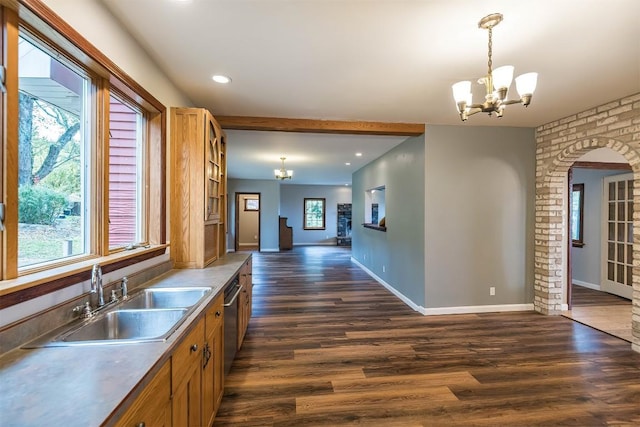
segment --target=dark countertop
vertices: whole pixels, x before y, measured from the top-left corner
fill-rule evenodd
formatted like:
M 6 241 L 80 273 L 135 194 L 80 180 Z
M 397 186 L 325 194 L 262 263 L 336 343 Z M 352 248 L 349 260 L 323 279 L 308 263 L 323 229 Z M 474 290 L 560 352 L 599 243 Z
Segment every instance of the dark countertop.
M 124 403 L 126 407 L 135 399 L 135 395 L 128 396 L 152 369 L 159 368 L 170 356 L 172 349 L 191 328 L 207 306 L 231 280 L 249 257 L 250 253 L 231 253 L 203 269 L 172 270 L 161 276 L 146 283 L 143 287 L 208 286 L 213 288 L 198 307 L 166 341 L 131 344 L 64 347 L 48 347 L 32 349 L 16 349 L 0 356 L 0 426 L 6 427 L 55 426 L 98 426 L 115 421 L 110 415 Z

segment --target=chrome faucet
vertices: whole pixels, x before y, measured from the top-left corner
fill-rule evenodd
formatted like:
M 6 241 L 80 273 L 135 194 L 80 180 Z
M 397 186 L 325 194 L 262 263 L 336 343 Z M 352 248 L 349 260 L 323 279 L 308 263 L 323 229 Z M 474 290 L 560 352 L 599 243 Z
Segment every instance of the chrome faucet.
M 102 271 L 100 265 L 96 264 L 93 267 L 91 275 L 91 293 L 97 293 L 98 297 L 97 308 L 101 307 L 105 304 L 104 300 L 104 296 L 102 278 Z

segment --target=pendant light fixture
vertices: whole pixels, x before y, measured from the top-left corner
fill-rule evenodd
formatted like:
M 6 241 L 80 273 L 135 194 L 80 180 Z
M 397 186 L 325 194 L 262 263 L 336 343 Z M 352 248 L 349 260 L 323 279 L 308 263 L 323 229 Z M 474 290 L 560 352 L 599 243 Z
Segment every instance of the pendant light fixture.
M 282 164 L 280 170 L 276 169 L 274 170 L 275 176 L 275 178 L 280 180 L 291 179 L 293 174 L 293 170 L 289 170 L 285 169 L 284 162 L 286 158 L 287 157 L 281 157 Z
M 514 67 L 509 65 L 492 70 L 492 29 L 503 20 L 503 14 L 495 13 L 482 18 L 477 27 L 488 30 L 488 72 L 486 76 L 479 79 L 478 83 L 486 85 L 485 101 L 480 104 L 472 104 L 471 81 L 461 81 L 452 86 L 454 98 L 462 121 L 466 121 L 469 116 L 482 111 L 491 115 L 495 113 L 497 117 L 502 117 L 504 109 L 507 105 L 519 103 L 525 106 L 529 106 L 537 81 L 537 73 L 533 72 L 520 75 L 515 80 L 520 99 L 516 100 L 507 100 L 508 91 L 513 78 Z

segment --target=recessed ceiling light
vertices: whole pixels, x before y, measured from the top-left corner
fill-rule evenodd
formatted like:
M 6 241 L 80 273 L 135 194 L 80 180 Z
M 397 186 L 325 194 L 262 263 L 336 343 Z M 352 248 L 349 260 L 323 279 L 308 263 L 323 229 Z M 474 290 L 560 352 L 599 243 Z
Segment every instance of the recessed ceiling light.
M 363 154 L 360 152 L 358 152 L 354 154 L 358 157 L 361 157 Z
M 223 75 L 213 75 L 212 79 L 217 83 L 226 84 L 230 83 L 232 81 L 230 77 Z
M 349 166 L 352 164 L 350 162 L 346 162 L 345 165 Z

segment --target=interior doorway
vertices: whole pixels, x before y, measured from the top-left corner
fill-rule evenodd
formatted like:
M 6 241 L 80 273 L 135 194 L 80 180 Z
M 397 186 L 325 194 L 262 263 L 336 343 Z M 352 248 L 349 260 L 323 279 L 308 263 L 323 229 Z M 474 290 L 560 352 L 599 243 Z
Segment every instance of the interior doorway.
M 627 289 L 619 293 L 616 288 L 625 287 L 631 289 L 632 279 L 632 255 L 633 233 L 633 176 L 628 175 L 631 167 L 621 155 L 617 162 L 612 150 L 602 149 L 612 162 L 584 161 L 587 155 L 575 162 L 569 171 L 569 216 L 567 286 L 568 311 L 562 313 L 567 317 L 631 342 L 631 296 Z
M 236 193 L 235 214 L 235 251 L 260 251 L 260 193 Z

